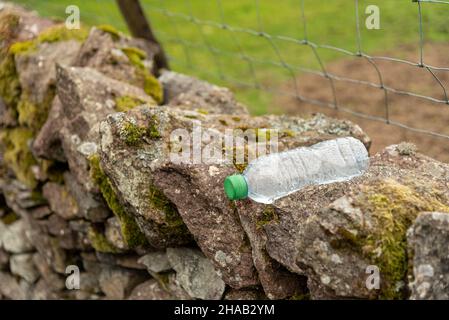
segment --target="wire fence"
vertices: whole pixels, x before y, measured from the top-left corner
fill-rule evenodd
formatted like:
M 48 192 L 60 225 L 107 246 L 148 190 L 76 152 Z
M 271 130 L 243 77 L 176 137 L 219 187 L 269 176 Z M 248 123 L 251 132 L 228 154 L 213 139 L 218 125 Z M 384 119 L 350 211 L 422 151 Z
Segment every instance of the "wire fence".
M 297 26 L 296 32 L 284 32 L 271 28 L 271 18 L 264 17 L 263 5 L 274 0 L 239 0 L 246 4 L 247 15 L 254 19 L 253 23 L 244 24 L 232 17 L 232 11 L 226 10 L 235 0 L 140 0 L 145 12 L 153 26 L 153 30 L 167 52 L 170 64 L 176 70 L 184 71 L 238 89 L 253 90 L 260 93 L 286 97 L 299 103 L 306 103 L 360 118 L 391 125 L 412 132 L 436 138 L 449 139 L 449 127 L 444 125 L 425 127 L 407 119 L 392 116 L 392 109 L 396 108 L 393 95 L 422 102 L 422 107 L 439 113 L 448 113 L 446 118 L 449 122 L 449 95 L 447 87 L 449 80 L 449 63 L 440 65 L 430 63 L 424 50 L 427 36 L 425 26 L 436 22 L 425 15 L 430 9 L 442 11 L 442 25 L 449 25 L 449 0 L 384 0 L 380 3 L 393 2 L 399 11 L 409 9 L 405 14 L 414 21 L 411 25 L 418 54 L 415 60 L 389 54 L 376 55 L 366 44 L 367 34 L 363 32 L 363 17 L 360 10 L 365 4 L 378 2 L 382 0 L 345 0 L 351 21 L 341 21 L 349 28 L 333 37 L 317 39 L 317 22 L 322 16 L 310 13 L 310 2 L 344 2 L 335 0 L 276 0 L 279 5 L 289 4 L 296 18 L 282 23 Z M 400 65 L 427 73 L 433 82 L 433 87 L 439 89 L 439 94 L 420 92 L 406 88 L 396 81 L 387 81 L 385 71 L 381 66 L 382 62 Z M 92 24 L 111 23 L 124 30 L 126 27 L 113 0 L 96 0 L 87 2 L 70 0 L 80 6 L 82 19 L 86 19 Z M 354 89 L 350 84 L 372 89 L 382 96 L 374 114 L 368 108 L 356 107 L 338 99 L 342 90 L 349 92 Z M 332 71 L 329 64 L 331 54 L 365 62 L 372 67 L 374 78 L 362 79 L 344 73 Z M 303 75 L 310 75 L 322 79 L 326 86 L 329 100 L 311 96 L 304 84 Z M 273 85 L 260 77 L 262 71 L 270 79 L 272 70 L 283 72 L 285 79 L 292 85 L 288 86 Z M 285 49 L 287 45 L 294 48 L 308 50 L 310 54 L 310 62 L 292 59 L 295 51 Z M 44 6 L 49 12 L 64 14 L 60 0 L 48 0 Z M 351 49 L 340 43 L 329 45 L 329 41 L 344 36 L 353 37 Z M 244 74 L 232 72 L 229 64 L 238 64 L 247 70 Z M 261 42 L 255 50 L 271 52 L 271 54 L 256 54 L 251 38 Z M 31 7 L 40 7 L 39 0 L 22 0 Z M 449 27 L 444 27 L 444 42 L 449 41 Z M 207 61 L 199 64 L 194 52 L 201 53 L 200 58 Z M 225 38 L 233 46 L 221 42 L 220 36 Z M 101 15 L 96 12 L 96 8 L 101 8 Z M 207 30 L 215 30 L 212 36 Z M 200 13 L 198 7 L 205 7 Z
M 247 28 L 227 23 L 222 0 L 215 0 L 215 6 L 218 11 L 218 20 L 200 18 L 194 15 L 190 0 L 185 1 L 187 12 L 179 12 L 168 8 L 165 0 L 159 2 L 143 2 L 146 11 L 151 21 L 154 14 L 158 14 L 164 16 L 172 27 L 170 32 L 154 26 L 156 33 L 163 43 L 174 43 L 182 46 L 184 59 L 172 56 L 168 51 L 170 63 L 176 65 L 184 65 L 190 68 L 194 65 L 190 53 L 192 49 L 201 50 L 208 53 L 212 59 L 214 66 L 207 71 L 202 72 L 219 79 L 225 83 L 289 96 L 299 101 L 329 108 L 358 117 L 381 122 L 415 132 L 442 138 L 449 139 L 449 134 L 429 129 L 419 128 L 403 122 L 392 119 L 390 115 L 390 95 L 394 94 L 416 98 L 425 101 L 447 108 L 449 104 L 448 92 L 445 84 L 438 75 L 441 72 L 449 72 L 449 67 L 427 64 L 424 52 L 425 35 L 423 24 L 423 4 L 447 6 L 449 1 L 437 0 L 405 0 L 416 7 L 417 32 L 419 37 L 419 57 L 417 62 L 405 59 L 386 56 L 371 55 L 364 51 L 362 45 L 361 19 L 359 8 L 359 0 L 354 0 L 354 32 L 357 50 L 350 50 L 327 44 L 314 42 L 309 35 L 309 24 L 304 0 L 298 0 L 298 6 L 292 10 L 299 10 L 299 19 L 294 23 L 302 23 L 302 33 L 299 37 L 295 37 L 269 33 L 265 29 L 261 17 L 260 0 L 254 0 L 251 10 L 256 11 L 257 21 L 257 28 Z M 435 80 L 435 85 L 441 88 L 441 96 L 436 97 L 401 89 L 385 83 L 382 71 L 378 65 L 381 60 L 406 65 L 424 70 Z M 337 82 L 350 83 L 378 89 L 383 93 L 383 115 L 372 115 L 366 112 L 358 111 L 339 103 L 336 86 Z M 377 75 L 377 81 L 375 82 L 338 75 L 329 71 L 319 50 L 330 50 L 346 56 L 363 59 L 373 67 Z M 256 74 L 260 65 L 268 65 L 282 69 L 287 73 L 293 84 L 293 90 L 281 90 L 277 87 L 265 85 L 258 80 Z M 306 92 L 302 92 L 300 74 L 311 74 L 326 79 L 332 98 L 331 102 L 308 97 Z M 317 64 L 317 69 L 287 62 L 279 44 L 283 42 L 310 49 Z M 264 60 L 254 56 L 247 51 L 245 45 L 239 38 L 239 34 L 263 39 L 275 55 L 275 59 L 269 60 Z M 226 71 L 226 65 L 221 64 L 221 59 L 226 56 L 237 59 L 247 65 L 250 76 L 243 79 L 237 79 L 228 75 Z M 212 28 L 229 33 L 234 43 L 234 50 L 225 50 L 213 44 L 206 33 L 204 28 Z M 195 26 L 199 41 L 192 41 L 183 37 L 180 31 L 187 24 Z

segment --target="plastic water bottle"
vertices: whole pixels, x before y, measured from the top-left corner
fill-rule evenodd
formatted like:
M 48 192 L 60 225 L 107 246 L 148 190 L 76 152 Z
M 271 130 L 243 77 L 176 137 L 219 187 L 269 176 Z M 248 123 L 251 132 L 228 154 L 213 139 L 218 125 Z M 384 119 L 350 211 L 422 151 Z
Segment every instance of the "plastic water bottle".
M 228 176 L 224 182 L 225 193 L 229 199 L 234 200 L 243 199 L 248 197 L 257 202 L 269 204 L 275 200 L 288 195 L 310 185 L 315 185 L 346 181 L 363 173 L 369 165 L 369 157 L 368 152 L 363 143 L 352 137 L 345 137 L 321 142 L 309 147 L 303 147 L 259 157 L 250 163 L 242 174 Z

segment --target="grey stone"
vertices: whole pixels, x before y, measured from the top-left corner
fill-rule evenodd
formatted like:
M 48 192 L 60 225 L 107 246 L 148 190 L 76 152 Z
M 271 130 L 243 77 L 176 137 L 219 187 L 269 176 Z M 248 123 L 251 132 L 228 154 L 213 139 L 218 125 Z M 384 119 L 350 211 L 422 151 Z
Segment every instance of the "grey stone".
M 88 160 L 89 156 L 93 154 L 96 148 L 95 146 L 99 139 L 98 130 L 98 123 L 109 114 L 116 112 L 114 108 L 114 103 L 110 105 L 104 102 L 123 96 L 131 96 L 145 102 L 154 103 L 152 99 L 140 88 L 107 77 L 93 69 L 87 68 L 64 67 L 60 66 L 57 69 L 57 81 L 58 95 L 63 107 L 63 118 L 60 120 L 66 122 L 60 133 L 63 149 L 69 165 L 70 170 L 77 181 L 84 187 L 86 191 L 96 191 L 96 186 L 90 178 Z M 86 145 L 92 146 L 87 154 L 82 147 Z
M 64 125 L 62 112 L 63 108 L 60 100 L 58 96 L 56 96 L 51 105 L 48 116 L 46 121 L 36 136 L 33 142 L 32 149 L 33 153 L 37 156 L 45 159 L 54 160 L 61 162 L 66 162 L 67 160 L 64 154 L 59 136 L 60 131 Z
M 263 290 L 251 289 L 230 289 L 225 295 L 224 300 L 262 300 L 266 299 L 266 297 L 263 292 Z
M 308 277 L 308 287 L 313 299 L 328 298 L 406 298 L 404 283 L 406 276 L 407 254 L 402 241 L 396 240 L 405 236 L 406 231 L 421 210 L 448 208 L 449 200 L 449 193 L 447 186 L 449 167 L 443 164 L 419 154 L 411 155 L 401 155 L 395 146 L 391 146 L 371 158 L 369 170 L 362 176 L 346 182 L 310 187 L 274 202 L 274 214 L 278 218 L 264 226 L 267 237 L 267 251 L 269 255 L 292 271 Z M 368 266 L 379 266 L 381 279 L 380 290 L 371 290 L 366 284 Z M 395 225 L 389 225 L 389 221 L 395 221 Z M 395 261 L 390 255 L 395 255 Z M 396 209 L 389 210 L 390 206 Z
M 6 251 L 1 248 L 1 244 L 0 247 L 0 270 L 4 270 L 8 267 L 9 263 L 9 255 Z M 0 235 L 2 232 L 1 227 L 1 223 L 0 226 Z
M 106 218 L 112 214 L 110 210 L 107 207 L 104 201 L 100 195 L 92 193 L 87 192 L 81 184 L 77 182 L 74 176 L 69 172 L 64 172 L 64 180 L 65 184 L 71 195 L 75 198 L 80 214 L 86 219 L 93 222 L 102 222 L 106 220 Z
M 125 114 L 119 113 L 108 116 L 100 125 L 101 143 L 99 147 L 102 168 L 111 181 L 117 196 L 135 218 L 151 245 L 158 248 L 184 245 L 188 238 L 179 239 L 184 224 L 193 235 L 200 248 L 221 272 L 226 283 L 236 288 L 259 285 L 251 251 L 251 245 L 241 224 L 239 215 L 223 193 L 222 184 L 225 177 L 236 172 L 237 168 L 231 163 L 225 161 L 217 164 L 178 164 L 172 161 L 169 151 L 175 148 L 170 140 L 171 133 L 177 129 L 184 129 L 191 132 L 193 126 L 201 123 L 203 130 L 209 130 L 223 136 L 225 129 L 240 129 L 244 123 L 248 128 L 271 128 L 279 131 L 279 149 L 284 150 L 315 143 L 340 136 L 352 135 L 360 139 L 369 147 L 370 140 L 360 128 L 347 121 L 338 121 L 319 115 L 309 118 L 268 116 L 258 117 L 204 114 L 194 111 L 171 108 L 140 106 Z M 142 135 L 141 139 L 134 144 L 129 144 L 126 139 L 127 130 L 130 126 L 155 129 L 152 135 Z M 156 192 L 164 201 L 166 210 L 148 200 Z M 202 141 L 203 148 L 208 142 Z
M 158 282 L 154 279 L 150 279 L 136 286 L 131 293 L 128 298 L 128 300 L 171 300 L 176 299 L 171 294 L 162 288 Z
M 4 296 L 10 299 L 17 300 L 23 300 L 27 299 L 27 294 L 24 287 L 22 287 L 15 277 L 10 274 L 6 272 L 1 272 L 0 270 L 0 293 Z
M 154 277 L 158 282 L 161 287 L 168 291 L 175 300 L 191 300 L 195 297 L 191 297 L 176 279 L 176 274 L 173 272 L 170 273 L 162 275 L 164 276 L 160 276 L 157 274 L 153 274 Z
M 84 43 L 79 53 L 75 64 L 76 66 L 87 67 L 95 69 L 107 76 L 111 78 L 141 87 L 143 87 L 141 76 L 136 72 L 136 68 L 125 53 L 126 49 L 132 48 L 131 50 L 135 48 L 141 50 L 146 54 L 146 58 L 143 60 L 143 64 L 147 66 L 150 71 L 153 67 L 153 61 L 154 55 L 158 50 L 157 46 L 143 39 L 130 38 L 121 33 L 114 35 L 100 28 L 91 28 L 89 36 Z
M 412 281 L 409 283 L 411 292 L 410 299 L 429 300 L 445 300 L 449 299 L 449 274 L 448 270 L 449 256 L 449 212 L 425 212 L 420 214 L 409 230 L 407 236 L 409 251 L 412 257 L 413 275 Z
M 34 300 L 57 300 L 65 298 L 63 295 L 59 295 L 58 293 L 54 291 L 48 286 L 47 282 L 42 279 L 39 279 L 35 285 L 32 290 L 31 299 Z
M 54 290 L 60 290 L 65 288 L 65 281 L 63 277 L 59 274 L 54 271 L 51 266 L 47 261 L 40 253 L 34 253 L 33 258 L 34 265 L 35 265 L 41 276 L 41 278 L 46 284 L 46 285 Z
M 7 226 L 6 227 L 4 232 L 0 235 L 2 240 L 1 242 L 5 250 L 9 252 L 16 253 L 23 253 L 27 252 L 32 251 L 34 247 L 32 242 L 29 241 L 26 235 L 26 231 L 30 229 L 30 227 L 24 219 L 20 219 Z
M 278 262 L 269 256 L 266 250 L 267 237 L 263 227 L 277 218 L 273 214 L 273 208 L 262 204 L 259 204 L 249 200 L 238 201 L 236 206 L 238 211 L 241 223 L 246 233 L 251 244 L 253 261 L 258 273 L 259 280 L 268 299 L 283 299 L 294 296 L 306 294 L 307 290 L 306 278 L 289 271 Z
M 168 260 L 166 252 L 162 251 L 159 251 L 155 252 L 151 252 L 141 257 L 138 261 L 139 263 L 144 265 L 148 270 L 149 271 L 157 273 L 168 271 L 172 268 L 171 267 L 169 260 Z
M 38 222 L 44 232 L 56 238 L 59 246 L 63 249 L 71 250 L 80 249 L 85 249 L 89 248 L 86 242 L 86 235 L 81 232 L 77 232 L 71 229 L 71 226 L 69 222 L 56 214 L 52 214 L 47 220 L 41 220 Z
M 91 293 L 92 294 L 100 294 L 101 290 L 98 276 L 94 273 L 88 272 L 81 272 L 80 275 L 80 290 Z
M 65 274 L 66 267 L 70 264 L 67 263 L 67 255 L 65 250 L 60 247 L 57 239 L 48 235 L 43 233 L 41 226 L 35 223 L 32 223 L 32 228 L 27 233 L 28 239 L 32 242 L 36 249 L 39 253 L 46 261 L 51 266 L 54 271 L 61 274 Z
M 199 250 L 190 248 L 167 248 L 167 256 L 173 269 L 176 271 L 176 280 L 186 291 L 191 297 L 201 299 L 212 299 L 216 300 L 221 298 L 224 292 L 225 284 L 218 274 L 213 265 Z
M 49 206 L 45 205 L 44 205 L 33 208 L 32 208 L 29 210 L 30 214 L 33 218 L 37 220 L 41 219 L 46 218 L 52 213 L 52 211 Z
M 135 219 L 140 228 L 145 235 L 150 245 L 156 248 L 162 248 L 172 245 L 182 245 L 190 243 L 192 238 L 179 215 L 175 206 L 167 199 L 165 195 L 155 188 L 152 183 L 150 165 L 150 161 L 155 160 L 159 145 L 154 139 L 148 138 L 148 145 L 136 146 L 131 146 L 126 143 L 126 127 L 134 124 L 144 126 L 121 112 L 110 116 L 100 124 L 101 144 L 99 150 L 101 166 L 110 181 L 114 191 L 122 204 Z M 152 114 L 148 113 L 142 122 L 147 122 Z M 150 106 L 149 110 L 155 109 Z
M 17 125 L 17 121 L 14 116 L 12 110 L 7 107 L 2 97 L 0 97 L 0 125 L 6 127 L 14 126 Z
M 6 179 L 3 183 L 2 190 L 3 188 L 3 195 L 6 201 L 7 206 L 16 214 L 22 217 L 28 216 L 28 209 L 35 208 L 42 205 L 46 205 L 46 200 L 33 190 L 21 182 L 15 179 Z
M 101 289 L 104 293 L 108 299 L 125 299 L 131 292 L 134 287 L 138 284 L 144 281 L 146 277 L 140 272 L 132 270 L 127 270 L 120 268 L 109 267 L 105 266 L 101 271 L 99 277 L 99 284 Z
M 41 105 L 46 103 L 49 95 L 55 95 L 50 92 L 52 86 L 56 85 L 56 71 L 55 64 L 67 65 L 71 65 L 77 54 L 81 45 L 78 41 L 72 40 L 67 41 L 47 42 L 43 42 L 39 44 L 36 50 L 22 54 L 15 55 L 15 62 L 22 90 L 22 94 L 26 93 L 26 99 L 33 103 Z
M 3 246 L 3 236 L 7 229 L 6 225 L 0 220 L 0 250 Z
M 34 283 L 39 277 L 39 273 L 36 268 L 33 261 L 33 254 L 15 254 L 10 257 L 10 269 L 12 273 L 16 275 L 21 277 L 30 283 Z
M 133 253 L 129 252 L 122 254 L 116 254 L 108 253 L 96 252 L 96 259 L 100 262 L 105 264 L 112 265 L 129 269 L 146 270 L 145 266 L 139 263 L 138 260 L 140 256 Z
M 239 115 L 248 114 L 247 108 L 237 101 L 233 94 L 229 89 L 217 86 L 198 79 L 171 71 L 163 71 L 159 79 L 164 88 L 166 96 L 166 101 L 169 106 L 175 106 L 181 108 L 191 109 L 196 109 L 202 112 L 206 112 L 216 114 L 230 114 Z
M 107 240 L 115 247 L 122 250 L 127 250 L 128 248 L 127 244 L 123 238 L 121 231 L 120 223 L 117 217 L 112 217 L 108 219 L 107 219 L 105 227 L 105 235 Z
M 15 16 L 17 19 L 17 23 L 6 25 L 7 29 L 1 31 L 4 31 L 5 38 L 5 42 L 2 41 L 1 47 L 8 45 L 13 42 L 18 41 L 26 41 L 35 38 L 39 33 L 55 24 L 55 22 L 49 19 L 41 17 L 34 11 L 27 10 L 19 5 L 9 2 L 2 2 L 3 9 L 0 12 L 0 21 L 4 21 L 9 16 Z
M 80 217 L 79 212 L 78 206 L 75 200 L 64 185 L 52 182 L 47 182 L 43 187 L 43 196 L 48 200 L 51 210 L 64 219 L 68 220 Z

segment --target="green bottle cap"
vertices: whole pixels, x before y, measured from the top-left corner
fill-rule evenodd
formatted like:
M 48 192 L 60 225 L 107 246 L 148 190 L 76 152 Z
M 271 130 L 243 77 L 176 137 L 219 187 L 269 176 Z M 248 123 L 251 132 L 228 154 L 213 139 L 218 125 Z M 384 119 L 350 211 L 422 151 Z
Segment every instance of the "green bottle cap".
M 226 178 L 224 182 L 224 187 L 227 197 L 231 200 L 245 199 L 248 195 L 248 188 L 247 183 L 243 175 L 239 174 L 235 174 L 227 177 Z

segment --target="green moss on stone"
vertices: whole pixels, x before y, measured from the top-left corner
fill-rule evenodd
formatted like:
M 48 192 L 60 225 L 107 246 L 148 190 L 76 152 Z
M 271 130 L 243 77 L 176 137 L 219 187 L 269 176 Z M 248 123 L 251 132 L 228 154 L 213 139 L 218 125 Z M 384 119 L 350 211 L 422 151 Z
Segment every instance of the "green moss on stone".
M 123 96 L 115 99 L 115 103 L 116 105 L 115 109 L 119 112 L 126 112 L 136 107 L 145 103 L 145 102 L 140 99 L 130 96 Z
M 161 138 L 161 135 L 158 129 L 159 123 L 159 122 L 156 116 L 154 115 L 152 115 L 147 129 L 147 133 L 150 138 L 155 139 Z
M 161 137 L 158 128 L 158 122 L 157 118 L 154 114 L 151 118 L 147 127 L 143 126 L 137 125 L 129 121 L 123 122 L 120 133 L 121 136 L 125 142 L 127 144 L 131 146 L 139 146 L 145 136 L 151 139 L 157 139 Z
M 126 47 L 121 49 L 128 57 L 133 63 L 140 66 L 140 67 L 144 67 L 144 65 L 142 61 L 146 59 L 148 57 L 147 56 L 146 52 L 136 47 Z
M 9 47 L 9 52 L 13 55 L 18 55 L 27 53 L 35 51 L 37 47 L 36 41 L 30 40 L 29 41 L 17 42 L 11 45 L 10 49 Z
M 143 88 L 146 93 L 150 96 L 160 105 L 163 101 L 163 90 L 161 85 L 157 78 L 153 76 L 143 62 L 146 58 L 146 53 L 140 49 L 133 47 L 127 47 L 121 49 L 125 54 L 128 58 L 131 63 L 135 66 L 136 70 L 136 75 L 138 79 L 143 82 Z
M 96 26 L 96 28 L 105 32 L 111 35 L 113 40 L 115 41 L 119 40 L 121 36 L 120 31 L 119 31 L 114 27 L 110 25 L 106 24 L 102 24 L 104 25 L 100 25 Z
M 156 186 L 151 185 L 149 191 L 149 204 L 153 209 L 162 211 L 165 215 L 165 223 L 158 226 L 159 231 L 163 234 L 166 234 L 172 238 L 184 239 L 184 240 L 192 238 L 175 205 L 166 197 L 164 193 L 155 187 Z
M 381 298 L 388 299 L 399 299 L 404 298 L 404 290 L 397 290 L 397 285 L 401 282 L 405 283 L 408 266 L 406 232 L 421 211 L 430 211 L 449 212 L 449 206 L 442 201 L 439 192 L 431 187 L 425 192 L 421 185 L 419 190 L 412 186 L 406 186 L 388 178 L 365 188 L 362 198 L 358 199 L 358 206 L 370 211 L 376 229 L 357 235 L 356 240 L 352 237 L 351 241 L 358 244 L 364 255 L 371 260 L 373 264 L 378 266 L 382 275 Z
M 149 195 L 150 203 L 153 208 L 160 210 L 164 212 L 166 217 L 166 220 L 170 226 L 177 226 L 184 225 L 183 221 L 178 213 L 177 209 L 174 205 L 160 190 L 153 186 L 150 186 Z
M 16 106 L 20 98 L 21 88 L 18 76 L 15 65 L 14 56 L 9 54 L 0 61 L 0 95 L 9 108 L 15 111 Z
M 279 219 L 277 215 L 273 206 L 271 205 L 267 205 L 264 209 L 260 217 L 257 222 L 257 228 L 261 228 L 267 224 L 268 224 L 274 221 L 276 222 Z
M 51 86 L 45 96 L 44 101 L 38 104 L 31 102 L 26 92 L 22 92 L 21 98 L 17 105 L 18 119 L 20 125 L 26 126 L 32 129 L 36 134 L 44 124 L 48 116 L 49 111 L 53 100 L 55 95 L 55 88 Z
M 311 300 L 310 293 L 304 293 L 306 294 L 302 293 L 304 294 L 296 294 L 290 297 L 288 300 L 295 300 L 299 301 L 304 300 L 310 300 L 310 298 Z
M 130 122 L 125 122 L 122 127 L 122 128 L 121 132 L 123 137 L 124 137 L 125 143 L 131 146 L 138 146 L 142 142 L 142 138 L 146 135 L 147 131 L 146 127 L 139 126 L 134 124 Z
M 128 247 L 133 248 L 140 245 L 144 245 L 147 243 L 144 235 L 139 228 L 133 216 L 127 212 L 118 199 L 108 178 L 103 171 L 100 164 L 100 160 L 98 155 L 94 155 L 89 158 L 91 176 L 98 186 L 108 206 L 118 219 L 119 221 L 123 238 Z
M 75 41 L 83 42 L 87 38 L 88 34 L 88 30 L 84 28 L 78 29 L 68 29 L 64 24 L 60 24 L 49 28 L 40 33 L 37 37 L 31 40 L 22 42 L 17 42 L 10 46 L 9 52 L 14 55 L 18 55 L 30 53 L 35 51 L 41 43 L 52 43 L 62 41 L 77 40 Z
M 296 132 L 292 130 L 286 129 L 281 131 L 281 137 L 294 137 L 296 136 Z
M 46 173 L 46 177 L 47 177 L 49 181 L 62 184 L 64 183 L 64 172 L 68 171 L 67 170 L 67 167 L 60 162 L 59 162 L 52 160 L 42 159 L 38 159 L 39 165 L 42 171 Z
M 47 42 L 49 43 L 62 41 L 75 40 L 81 42 L 85 41 L 89 34 L 88 30 L 84 28 L 76 29 L 69 29 L 63 24 L 46 29 L 38 35 L 37 40 L 40 43 Z
M 195 112 L 197 112 L 204 115 L 208 115 L 209 113 L 209 111 L 205 109 L 199 108 L 195 110 L 197 111 Z
M 87 235 L 90 242 L 93 248 L 97 251 L 105 253 L 120 253 L 120 250 L 111 244 L 107 239 L 103 233 L 97 230 L 93 227 L 89 227 Z
M 3 158 L 5 165 L 14 172 L 18 180 L 30 187 L 34 188 L 37 183 L 32 170 L 32 166 L 37 164 L 37 163 L 28 146 L 29 141 L 33 138 L 33 133 L 31 129 L 20 127 L 9 129 L 4 129 L 1 134 L 0 138 L 5 148 Z
M 146 69 L 144 69 L 148 71 L 142 73 L 144 80 L 144 91 L 149 95 L 154 98 L 155 101 L 160 105 L 163 101 L 163 90 L 161 85 L 159 81 Z
M 19 217 L 16 213 L 12 212 L 8 212 L 8 213 L 1 217 L 1 221 L 6 225 L 7 225 L 11 224 L 19 219 Z

